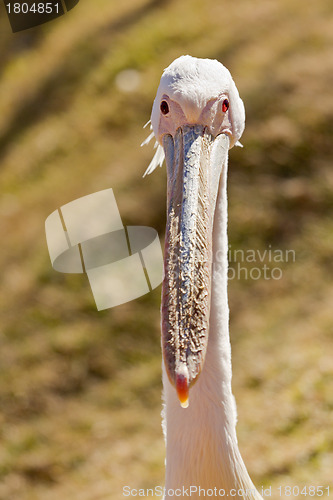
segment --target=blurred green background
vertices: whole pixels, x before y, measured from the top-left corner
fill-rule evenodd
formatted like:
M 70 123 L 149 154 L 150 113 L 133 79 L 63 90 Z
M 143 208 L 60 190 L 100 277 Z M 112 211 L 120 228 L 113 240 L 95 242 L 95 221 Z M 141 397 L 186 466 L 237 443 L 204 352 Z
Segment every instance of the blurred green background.
M 333 487 L 333 446 L 332 423 L 333 397 L 333 258 L 333 141 L 333 4 L 331 0 L 229 1 L 164 0 L 82 1 L 69 14 L 42 26 L 12 35 L 2 2 L 0 6 L 0 224 L 1 233 L 0 353 L 0 500 L 66 499 L 95 500 L 122 498 L 123 485 L 139 488 L 164 484 L 164 446 L 160 424 L 161 396 L 161 368 L 159 318 L 160 288 L 136 301 L 102 312 L 97 312 L 87 279 L 82 275 L 66 275 L 55 272 L 50 265 L 44 232 L 44 221 L 49 214 L 66 202 L 112 186 L 124 224 L 153 226 L 163 239 L 165 220 L 165 168 L 141 179 L 153 153 L 152 147 L 138 147 L 148 134 L 141 126 L 148 120 L 162 69 L 182 53 L 218 59 L 230 69 L 246 107 L 247 123 L 241 147 L 231 151 L 229 165 L 229 240 L 232 250 L 295 250 L 295 262 L 265 263 L 282 269 L 282 279 L 235 279 L 229 281 L 230 323 L 233 354 L 233 387 L 238 406 L 238 439 L 244 459 L 256 485 L 272 485 L 272 498 L 279 498 L 278 485 L 324 485 Z M 264 263 L 242 263 L 250 269 Z

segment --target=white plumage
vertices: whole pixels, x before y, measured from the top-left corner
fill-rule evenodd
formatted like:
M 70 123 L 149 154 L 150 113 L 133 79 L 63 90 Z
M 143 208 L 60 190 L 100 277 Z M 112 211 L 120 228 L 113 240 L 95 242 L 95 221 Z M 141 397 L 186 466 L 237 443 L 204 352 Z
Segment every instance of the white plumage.
M 203 490 L 225 491 L 225 496 L 236 498 L 261 499 L 250 478 L 240 454 L 236 434 L 236 407 L 231 388 L 232 373 L 227 292 L 227 166 L 228 150 L 239 141 L 244 129 L 245 115 L 243 103 L 229 71 L 218 61 L 182 56 L 164 70 L 153 106 L 151 118 L 152 129 L 158 144 L 157 152 L 146 173 L 150 173 L 166 158 L 168 177 L 168 218 L 166 236 L 165 269 L 162 298 L 162 330 L 164 403 L 163 424 L 166 442 L 166 489 L 185 489 L 195 485 Z M 192 494 L 191 499 L 202 498 L 202 494 Z M 214 498 L 223 498 L 221 493 Z

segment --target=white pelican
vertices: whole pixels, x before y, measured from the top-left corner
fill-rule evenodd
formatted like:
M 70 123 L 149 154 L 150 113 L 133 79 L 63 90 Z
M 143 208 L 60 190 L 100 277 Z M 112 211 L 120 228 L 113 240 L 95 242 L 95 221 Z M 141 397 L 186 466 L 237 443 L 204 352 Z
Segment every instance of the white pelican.
M 219 61 L 182 56 L 164 70 L 153 106 L 151 120 L 153 132 L 159 144 L 156 154 L 146 173 L 150 173 L 166 157 L 167 177 L 167 218 L 162 297 L 162 336 L 164 400 L 163 425 L 166 441 L 166 466 L 165 499 L 176 497 L 197 499 L 204 496 L 261 499 L 250 478 L 239 451 L 236 434 L 236 408 L 231 386 L 232 371 L 228 322 L 227 277 L 227 168 L 228 150 L 236 144 L 244 131 L 245 115 L 243 103 L 229 71 Z

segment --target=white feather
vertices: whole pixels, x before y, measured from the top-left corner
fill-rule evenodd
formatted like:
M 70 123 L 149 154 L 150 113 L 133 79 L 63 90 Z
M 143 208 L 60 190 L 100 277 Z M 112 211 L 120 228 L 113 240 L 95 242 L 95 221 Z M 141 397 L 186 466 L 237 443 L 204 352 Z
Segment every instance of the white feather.
M 163 148 L 156 142 L 154 147 L 157 147 L 156 151 L 148 167 L 143 175 L 143 177 L 150 174 L 159 166 L 161 167 L 163 163 L 165 157 Z

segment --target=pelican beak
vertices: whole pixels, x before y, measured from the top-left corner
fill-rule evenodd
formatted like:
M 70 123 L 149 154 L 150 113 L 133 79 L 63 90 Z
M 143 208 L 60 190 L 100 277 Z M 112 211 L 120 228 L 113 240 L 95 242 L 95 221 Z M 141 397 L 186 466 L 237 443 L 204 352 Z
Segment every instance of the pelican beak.
M 163 285 L 162 292 L 162 348 L 165 366 L 170 381 L 176 388 L 181 405 L 187 408 L 190 387 L 197 379 L 203 367 L 208 341 L 210 310 L 213 244 L 212 240 L 214 217 L 220 177 L 223 168 L 227 168 L 227 158 L 229 146 L 229 138 L 225 133 L 214 138 L 205 127 L 200 125 L 185 125 L 177 130 L 174 136 L 164 134 L 163 143 L 167 167 L 167 218 Z

